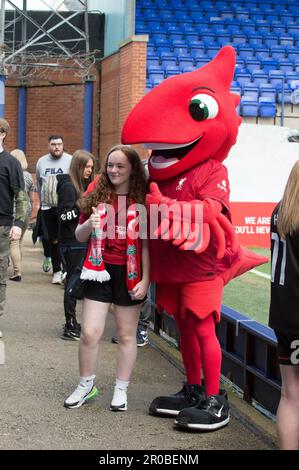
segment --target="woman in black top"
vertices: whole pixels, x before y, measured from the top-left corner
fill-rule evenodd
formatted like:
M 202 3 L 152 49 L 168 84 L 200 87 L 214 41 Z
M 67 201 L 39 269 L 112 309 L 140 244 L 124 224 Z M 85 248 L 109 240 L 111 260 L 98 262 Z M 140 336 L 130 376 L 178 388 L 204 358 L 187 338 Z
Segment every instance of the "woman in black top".
M 271 219 L 271 296 L 269 324 L 274 330 L 278 341 L 278 353 L 282 382 L 281 397 L 277 413 L 277 431 L 280 448 L 284 450 L 297 450 L 299 438 L 299 159 L 293 167 L 288 179 L 281 202 L 276 206 Z
M 57 176 L 58 211 L 59 223 L 59 241 L 67 272 L 64 299 L 64 309 L 66 322 L 63 331 L 62 338 L 69 340 L 79 340 L 81 328 L 76 318 L 76 299 L 67 295 L 67 288 L 68 282 L 75 269 L 82 261 L 85 257 L 87 248 L 87 243 L 82 243 L 78 241 L 75 235 L 75 231 L 78 224 L 80 212 L 77 206 L 77 202 L 80 197 L 94 177 L 94 156 L 90 153 L 84 150 L 77 150 L 72 157 L 68 176 L 66 174 Z

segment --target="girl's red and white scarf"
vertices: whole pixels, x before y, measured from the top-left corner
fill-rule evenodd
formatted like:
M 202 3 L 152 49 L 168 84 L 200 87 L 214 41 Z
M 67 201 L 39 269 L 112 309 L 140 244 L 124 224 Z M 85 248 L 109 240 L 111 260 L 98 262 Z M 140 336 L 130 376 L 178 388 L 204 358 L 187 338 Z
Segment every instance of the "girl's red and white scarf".
M 87 254 L 82 268 L 81 279 L 86 280 L 102 282 L 110 280 L 110 276 L 104 265 L 103 256 L 102 252 L 107 234 L 105 227 L 107 223 L 106 216 L 106 211 L 105 204 L 101 203 L 97 209 L 100 216 L 100 227 L 92 230 L 89 242 Z M 129 290 L 130 292 L 141 279 L 141 269 L 139 251 L 138 226 L 138 213 L 132 204 L 127 211 L 126 220 L 126 262 L 127 274 L 126 279 L 128 292 Z

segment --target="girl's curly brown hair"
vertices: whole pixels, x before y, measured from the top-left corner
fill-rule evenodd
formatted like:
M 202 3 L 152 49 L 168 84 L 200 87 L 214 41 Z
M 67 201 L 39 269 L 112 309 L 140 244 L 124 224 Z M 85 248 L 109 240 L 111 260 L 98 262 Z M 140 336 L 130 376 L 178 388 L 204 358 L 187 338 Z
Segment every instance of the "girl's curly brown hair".
M 92 207 L 97 207 L 99 203 L 103 202 L 106 203 L 110 203 L 117 198 L 116 197 L 115 189 L 108 176 L 107 171 L 108 160 L 111 153 L 115 151 L 121 151 L 126 156 L 132 167 L 132 172 L 130 178 L 129 192 L 127 198 L 127 206 L 134 202 L 141 204 L 145 204 L 145 198 L 147 190 L 147 180 L 144 167 L 138 154 L 131 146 L 118 144 L 110 149 L 100 170 L 100 176 L 96 185 L 93 191 L 80 199 L 79 206 L 81 211 L 88 215 L 92 214 Z

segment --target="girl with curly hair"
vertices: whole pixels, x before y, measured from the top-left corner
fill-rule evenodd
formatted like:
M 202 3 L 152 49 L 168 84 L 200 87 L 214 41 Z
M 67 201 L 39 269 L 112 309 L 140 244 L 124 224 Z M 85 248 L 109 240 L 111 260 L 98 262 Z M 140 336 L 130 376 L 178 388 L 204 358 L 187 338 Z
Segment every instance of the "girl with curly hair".
M 137 354 L 136 339 L 136 332 L 141 306 L 146 297 L 149 284 L 149 257 L 147 240 L 138 237 L 138 215 L 144 207 L 147 184 L 143 165 L 137 152 L 131 146 L 117 145 L 109 151 L 100 174 L 89 187 L 79 204 L 82 211 L 76 233 L 78 240 L 82 242 L 89 240 L 89 246 L 81 277 L 85 279 L 85 290 L 83 306 L 82 330 L 79 347 L 80 382 L 77 388 L 64 402 L 66 408 L 77 408 L 98 394 L 97 388 L 94 384 L 97 353 L 110 305 L 114 303 L 114 314 L 118 338 L 116 376 L 114 392 L 110 407 L 111 411 L 127 411 L 127 390 Z

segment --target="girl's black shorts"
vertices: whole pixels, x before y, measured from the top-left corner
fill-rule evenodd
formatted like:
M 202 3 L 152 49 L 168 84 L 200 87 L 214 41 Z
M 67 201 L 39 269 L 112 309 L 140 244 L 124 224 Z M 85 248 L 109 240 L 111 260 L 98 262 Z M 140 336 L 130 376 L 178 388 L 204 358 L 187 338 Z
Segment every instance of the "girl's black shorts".
M 112 303 L 119 306 L 131 306 L 138 305 L 144 302 L 146 298 L 139 300 L 132 300 L 128 292 L 126 284 L 126 265 L 119 265 L 105 264 L 106 269 L 110 275 L 111 279 L 102 283 L 95 281 L 85 281 L 84 286 L 84 298 L 105 303 Z

